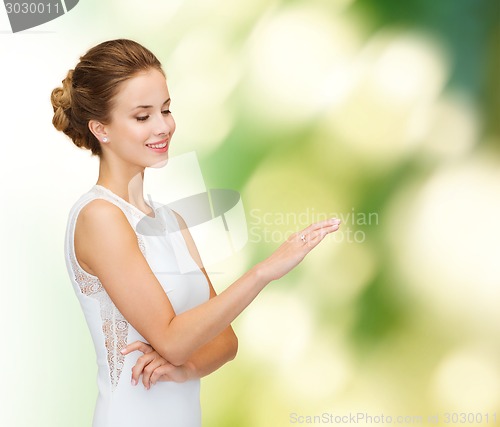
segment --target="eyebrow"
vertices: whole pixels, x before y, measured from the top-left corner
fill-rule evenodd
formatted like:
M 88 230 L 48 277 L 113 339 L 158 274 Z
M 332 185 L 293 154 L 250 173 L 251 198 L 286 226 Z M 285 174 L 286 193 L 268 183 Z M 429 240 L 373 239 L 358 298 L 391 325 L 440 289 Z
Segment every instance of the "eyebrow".
M 144 109 L 153 108 L 153 106 L 151 105 L 140 105 L 135 107 L 131 110 L 133 111 L 137 109 Z M 162 106 L 170 102 L 171 100 L 171 98 L 168 98 L 162 105 Z

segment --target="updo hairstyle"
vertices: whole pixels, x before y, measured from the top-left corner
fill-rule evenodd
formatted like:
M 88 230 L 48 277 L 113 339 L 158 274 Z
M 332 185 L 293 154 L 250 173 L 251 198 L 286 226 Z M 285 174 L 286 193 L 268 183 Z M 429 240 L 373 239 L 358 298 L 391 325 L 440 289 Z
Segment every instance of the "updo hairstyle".
M 90 120 L 96 120 L 104 124 L 109 124 L 113 105 L 113 99 L 118 92 L 121 83 L 133 77 L 142 71 L 146 71 L 153 68 L 158 70 L 164 75 L 160 62 L 152 52 L 136 42 L 125 39 L 118 39 L 104 42 L 92 48 L 82 57 L 74 70 L 69 70 L 66 77 L 62 82 L 62 87 L 55 88 L 52 92 L 51 99 L 54 112 L 52 123 L 56 129 L 63 132 L 79 147 L 91 150 L 92 154 L 101 156 L 102 150 L 98 140 L 89 129 L 88 124 Z

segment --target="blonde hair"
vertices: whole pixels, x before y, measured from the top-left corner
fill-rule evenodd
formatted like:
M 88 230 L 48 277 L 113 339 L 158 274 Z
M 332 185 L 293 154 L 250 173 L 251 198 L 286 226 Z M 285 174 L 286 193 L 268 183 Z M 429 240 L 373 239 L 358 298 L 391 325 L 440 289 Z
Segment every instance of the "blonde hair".
M 135 41 L 124 39 L 119 39 L 104 42 L 92 48 L 82 57 L 74 70 L 69 70 L 66 77 L 62 82 L 62 86 L 56 88 L 52 91 L 51 98 L 54 114 L 52 122 L 56 129 L 65 133 L 73 142 L 78 147 L 91 150 L 92 154 L 100 156 L 102 152 L 100 144 L 98 140 L 89 129 L 88 124 L 90 120 L 96 120 L 104 124 L 109 124 L 114 97 L 118 92 L 121 83 L 133 77 L 141 71 L 146 71 L 152 68 L 158 70 L 164 74 L 161 64 L 154 54 Z

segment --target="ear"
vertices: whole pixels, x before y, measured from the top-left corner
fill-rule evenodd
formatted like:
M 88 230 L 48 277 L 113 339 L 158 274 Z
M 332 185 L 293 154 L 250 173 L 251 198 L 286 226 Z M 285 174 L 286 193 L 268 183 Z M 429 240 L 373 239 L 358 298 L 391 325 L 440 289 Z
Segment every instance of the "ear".
M 101 122 L 94 120 L 90 120 L 88 124 L 89 129 L 96 138 L 102 143 L 102 142 L 106 142 L 108 141 L 108 137 L 107 132 L 105 127 Z

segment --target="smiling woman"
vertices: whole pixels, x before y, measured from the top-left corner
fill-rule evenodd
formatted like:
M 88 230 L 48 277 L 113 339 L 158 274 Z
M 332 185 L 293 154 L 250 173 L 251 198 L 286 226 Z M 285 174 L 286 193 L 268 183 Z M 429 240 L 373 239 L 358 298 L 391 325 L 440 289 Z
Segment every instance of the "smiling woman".
M 143 197 L 144 169 L 166 165 L 175 123 L 169 109 L 170 99 L 164 73 L 158 60 L 149 50 L 131 40 L 112 40 L 90 49 L 51 96 L 54 109 L 53 125 L 71 138 L 77 146 L 89 149 L 100 158 L 98 182 L 75 203 L 69 215 L 65 244 L 66 263 L 72 284 L 84 312 L 93 340 L 97 357 L 99 392 L 93 422 L 94 427 L 133 427 L 145 425 L 152 427 L 199 427 L 201 423 L 199 395 L 200 378 L 215 371 L 236 355 L 237 339 L 230 324 L 254 299 L 266 285 L 288 273 L 328 234 L 339 229 L 340 220 L 329 219 L 311 225 L 300 232 L 292 234 L 271 256 L 256 265 L 219 295 L 215 293 L 185 222 L 177 213 Z M 147 217 L 156 232 L 141 234 L 136 225 Z M 144 387 L 136 387 L 141 377 Z M 188 264 L 189 274 L 182 274 Z
M 139 167 L 161 166 L 165 164 L 168 158 L 168 144 L 175 130 L 175 123 L 169 110 L 170 98 L 164 74 L 157 69 L 151 69 L 138 72 L 134 77 L 122 83 L 119 91 L 114 98 L 109 121 L 104 123 L 94 119 L 89 121 L 89 130 L 98 140 L 103 141 L 106 137 L 106 142 L 102 149 L 106 154 L 106 163 L 113 162 L 122 157 L 126 158 L 130 163 L 135 164 Z M 165 155 L 159 157 L 156 153 Z

